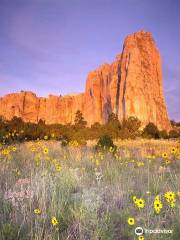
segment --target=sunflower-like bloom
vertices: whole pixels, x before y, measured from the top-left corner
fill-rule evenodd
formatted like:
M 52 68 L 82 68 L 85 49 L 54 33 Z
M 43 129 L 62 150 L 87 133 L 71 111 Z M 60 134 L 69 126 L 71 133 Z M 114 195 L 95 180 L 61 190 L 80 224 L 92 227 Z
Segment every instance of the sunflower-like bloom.
M 140 198 L 138 198 L 135 196 L 133 196 L 133 201 L 137 207 L 142 209 L 143 208 L 145 207 L 145 203 L 144 199 Z
M 136 204 L 139 208 L 144 208 L 145 204 L 145 203 L 144 199 L 140 198 L 141 199 L 137 199 Z
M 127 221 L 129 225 L 134 225 L 135 223 L 135 219 L 133 217 L 129 217 Z
M 55 167 L 57 172 L 60 172 L 62 170 L 62 166 L 60 164 L 56 164 Z
M 43 153 L 46 154 L 48 154 L 49 151 L 47 147 L 44 147 L 43 149 Z
M 173 154 L 175 154 L 177 152 L 177 148 L 176 147 L 172 147 L 171 152 Z
M 54 215 L 51 219 L 51 222 L 53 226 L 56 226 L 58 223 L 58 221 L 56 217 Z
M 159 197 L 160 196 L 156 196 L 154 202 L 154 209 L 157 214 L 159 214 L 161 210 L 163 207 L 163 205 Z
M 12 148 L 13 153 L 14 152 L 18 149 L 14 146 L 13 148 Z
M 41 210 L 39 208 L 35 208 L 37 209 L 34 209 L 34 213 L 38 215 L 42 214 L 41 213 Z
M 176 195 L 174 192 L 168 191 L 170 192 L 166 192 L 164 195 L 167 201 L 172 208 L 176 207 L 175 206 L 176 198 L 175 199 Z
M 171 191 L 168 192 L 167 191 L 164 195 L 167 201 L 167 202 L 171 203 L 170 202 L 175 200 L 175 193 Z
M 163 158 L 167 158 L 168 156 L 168 155 L 165 151 L 162 155 Z
M 135 204 L 136 203 L 137 197 L 135 196 L 133 196 L 133 200 Z
M 140 236 L 139 235 L 138 240 L 144 240 L 144 236 Z
M 4 155 L 7 155 L 11 152 L 7 149 L 4 149 L 4 151 L 3 149 L 1 153 Z
M 171 161 L 167 159 L 165 162 L 167 166 L 168 165 L 172 162 Z

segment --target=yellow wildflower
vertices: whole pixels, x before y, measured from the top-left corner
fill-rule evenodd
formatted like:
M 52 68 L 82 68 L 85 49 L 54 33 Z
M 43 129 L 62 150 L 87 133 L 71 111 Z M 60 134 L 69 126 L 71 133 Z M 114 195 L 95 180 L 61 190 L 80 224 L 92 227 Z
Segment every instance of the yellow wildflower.
M 109 149 L 109 150 L 111 153 L 114 152 L 114 148 L 111 146 Z
M 179 198 L 180 196 L 180 192 L 177 192 L 176 194 Z
M 41 213 L 41 210 L 39 208 L 35 208 L 37 209 L 34 209 L 34 213 L 38 215 L 42 214 Z
M 16 169 L 13 170 L 16 176 L 20 176 L 21 175 L 21 171 L 16 168 Z
M 100 162 L 97 158 L 95 162 L 96 166 L 99 166 L 100 164 Z
M 11 152 L 7 149 L 3 149 L 5 150 L 2 150 L 2 154 L 5 155 L 7 155 Z
M 135 219 L 131 217 L 129 217 L 127 221 L 129 225 L 134 225 L 135 223 Z
M 133 198 L 134 203 L 136 203 L 137 199 L 136 195 L 135 197 L 134 195 Z
M 14 152 L 18 149 L 14 146 L 13 148 L 12 148 L 13 153 Z
M 51 219 L 51 222 L 53 226 L 56 226 L 58 223 L 58 221 L 56 217 L 54 215 Z
M 173 209 L 175 206 L 175 200 L 174 200 L 170 202 L 170 205 Z
M 174 154 L 177 152 L 177 148 L 173 147 L 172 146 L 171 153 Z
M 168 192 L 167 191 L 164 195 L 168 203 L 169 202 L 176 200 L 175 199 L 175 193 L 171 191 Z
M 61 165 L 60 164 L 56 164 L 55 168 L 56 166 L 56 171 L 60 172 L 62 169 Z
M 145 204 L 145 203 L 144 199 L 141 198 L 136 200 L 136 205 L 140 208 L 144 208 Z
M 144 166 L 144 162 L 138 161 L 137 164 L 138 167 Z
M 155 199 L 155 201 L 160 201 L 160 197 L 158 196 L 156 196 Z
M 165 161 L 166 165 L 170 164 L 172 162 L 169 160 L 167 160 Z
M 144 236 L 140 236 L 139 235 L 138 240 L 144 240 Z
M 162 155 L 163 158 L 167 158 L 168 156 L 168 155 L 165 151 Z
M 43 149 L 43 153 L 46 154 L 48 154 L 49 151 L 47 147 L 44 147 Z
M 156 196 L 155 200 L 154 201 L 154 209 L 157 214 L 159 214 L 161 210 L 163 207 L 162 202 L 160 200 L 159 196 Z
M 135 196 L 133 196 L 133 200 L 135 204 L 138 208 L 144 208 L 145 204 L 145 203 L 144 199 L 140 198 L 138 198 Z

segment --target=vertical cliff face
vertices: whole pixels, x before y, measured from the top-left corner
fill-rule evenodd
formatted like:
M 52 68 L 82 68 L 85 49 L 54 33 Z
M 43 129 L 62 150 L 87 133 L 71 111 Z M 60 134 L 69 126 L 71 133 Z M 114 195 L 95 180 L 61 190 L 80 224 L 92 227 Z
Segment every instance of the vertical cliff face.
M 117 92 L 119 87 L 117 83 L 118 83 L 118 75 L 121 57 L 120 53 L 116 58 L 116 62 L 115 60 L 112 64 L 105 64 L 101 65 L 98 69 L 89 73 L 86 83 L 85 98 L 85 103 L 84 114 L 86 118 L 90 124 L 97 122 L 103 123 L 107 122 L 108 117 L 112 112 L 116 112 Z
M 159 52 L 156 46 L 151 34 L 147 32 L 138 32 L 128 36 L 125 40 L 122 53 L 117 56 L 115 61 L 111 64 L 103 64 L 96 70 L 89 73 L 87 79 L 86 84 L 85 93 L 75 95 L 59 96 L 55 96 L 51 95 L 47 98 L 38 98 L 33 92 L 25 92 L 10 94 L 0 98 L 0 115 L 7 119 L 10 119 L 15 116 L 20 117 L 25 121 L 37 122 L 42 118 L 47 124 L 56 123 L 63 123 L 61 124 L 73 123 L 76 111 L 80 110 L 83 114 L 89 125 L 97 122 L 104 123 L 107 121 L 109 114 L 113 112 L 117 114 L 119 119 L 121 120 L 130 116 L 135 116 L 139 118 L 144 126 L 149 122 L 153 122 L 161 129 L 165 129 L 169 130 L 171 128 L 164 99 L 162 83 L 161 61 Z
M 21 117 L 24 121 L 29 121 L 36 122 L 39 108 L 39 102 L 35 94 L 34 94 L 30 92 L 23 92 L 19 93 L 15 93 L 9 94 L 0 99 L 0 115 L 1 115 L 6 119 L 10 120 L 13 116 Z
M 91 124 L 96 120 L 103 123 L 107 120 L 109 113 L 113 112 L 117 114 L 119 119 L 122 120 L 131 116 L 137 116 L 145 126 L 149 121 L 154 123 L 161 129 L 169 129 L 171 128 L 167 112 L 163 93 L 162 80 L 161 60 L 159 52 L 152 37 L 151 33 L 142 31 L 129 35 L 124 42 L 122 54 L 117 57 L 115 62 L 110 65 L 103 65 L 95 71 L 90 73 L 87 80 L 85 96 L 85 103 L 88 107 L 85 111 L 85 115 L 87 119 L 89 115 Z
M 119 106 L 118 115 L 120 119 L 129 117 L 130 116 L 137 116 L 145 125 L 150 121 L 155 123 L 159 128 L 169 129 L 170 125 L 165 104 L 162 86 L 162 78 L 161 61 L 159 52 L 152 37 L 151 33 L 143 32 L 138 32 L 127 37 L 124 44 L 123 49 L 121 61 L 120 72 L 121 72 L 120 79 L 120 87 Z
M 50 94 L 48 98 L 40 98 L 39 101 L 39 109 L 38 120 L 42 119 L 44 121 L 48 124 L 56 123 L 60 123 L 64 124 L 73 123 L 76 111 L 79 110 L 83 113 L 84 94 L 78 94 L 76 95 L 69 95 L 62 97 L 55 96 L 51 95 Z

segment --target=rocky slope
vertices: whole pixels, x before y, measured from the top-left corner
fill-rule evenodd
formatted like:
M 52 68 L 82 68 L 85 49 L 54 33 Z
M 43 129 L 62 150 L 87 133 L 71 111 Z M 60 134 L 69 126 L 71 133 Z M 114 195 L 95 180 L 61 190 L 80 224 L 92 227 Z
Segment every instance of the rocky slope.
M 42 118 L 47 124 L 54 123 L 63 123 L 61 124 L 73 123 L 75 113 L 78 109 L 82 112 L 89 125 L 95 122 L 105 123 L 108 119 L 108 115 L 112 112 L 116 113 L 121 120 L 130 116 L 137 116 L 145 126 L 148 122 L 153 122 L 161 129 L 165 129 L 169 130 L 171 128 L 164 99 L 162 83 L 161 61 L 159 52 L 152 37 L 151 33 L 141 31 L 127 36 L 124 43 L 122 53 L 117 56 L 115 61 L 111 64 L 104 64 L 94 71 L 90 72 L 87 78 L 85 92 L 77 95 L 57 96 L 50 95 L 46 98 L 37 97 L 34 93 L 30 92 L 13 93 L 0 98 L 0 115 L 7 119 L 10 119 L 15 116 L 21 117 L 24 121 L 37 122 Z

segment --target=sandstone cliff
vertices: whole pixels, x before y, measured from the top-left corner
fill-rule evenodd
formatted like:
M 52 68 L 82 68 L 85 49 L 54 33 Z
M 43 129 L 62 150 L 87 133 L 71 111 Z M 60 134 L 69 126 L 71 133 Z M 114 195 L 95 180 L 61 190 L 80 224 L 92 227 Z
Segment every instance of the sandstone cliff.
M 19 93 L 8 94 L 0 99 L 0 115 L 4 117 L 5 119 L 9 120 L 13 118 L 14 116 L 21 117 L 24 121 L 29 122 L 35 122 L 37 123 L 40 119 L 46 122 L 47 124 L 56 123 L 68 124 L 73 122 L 76 111 L 78 110 L 82 111 L 83 107 L 84 99 L 84 94 L 80 94 L 73 96 L 58 97 L 58 96 L 49 95 L 48 98 L 41 98 L 43 97 L 38 98 L 34 93 L 30 92 L 23 92 Z
M 145 126 L 148 122 L 153 122 L 161 129 L 165 129 L 169 130 L 171 128 L 164 99 L 162 83 L 161 61 L 159 52 L 152 37 L 151 33 L 141 31 L 130 35 L 125 40 L 122 53 L 117 56 L 115 61 L 111 64 L 104 64 L 96 70 L 89 73 L 86 83 L 85 93 L 74 95 L 68 95 L 63 97 L 50 95 L 46 98 L 38 98 L 33 92 L 25 92 L 9 94 L 0 99 L 0 115 L 9 120 L 14 116 L 21 117 L 24 121 L 37 122 L 42 118 L 47 124 L 54 123 L 63 123 L 61 124 L 73 123 L 75 113 L 78 109 L 82 112 L 89 125 L 95 122 L 105 123 L 107 121 L 109 114 L 113 112 L 117 114 L 120 120 L 132 116 L 137 116 Z

